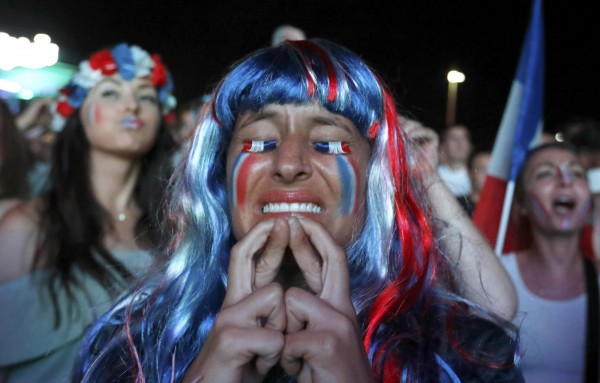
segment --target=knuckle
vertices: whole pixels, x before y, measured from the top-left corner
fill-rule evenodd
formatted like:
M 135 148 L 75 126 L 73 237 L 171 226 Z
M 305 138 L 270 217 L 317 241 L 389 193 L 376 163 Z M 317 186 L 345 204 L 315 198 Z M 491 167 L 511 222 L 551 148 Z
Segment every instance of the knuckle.
M 341 342 L 337 335 L 329 331 L 322 331 L 316 339 L 318 339 L 319 345 L 319 350 L 321 350 L 322 354 L 325 358 L 337 355 L 340 351 L 341 347 Z
M 296 287 L 289 287 L 285 292 L 285 304 L 287 305 L 291 305 L 294 301 L 299 300 L 303 292 L 302 291 L 302 290 Z
M 283 300 L 283 297 L 285 293 L 283 287 L 278 283 L 274 282 L 267 285 L 263 288 L 265 296 L 265 299 L 272 302 L 281 301 Z
M 218 349 L 228 351 L 232 351 L 236 349 L 239 342 L 240 336 L 239 329 L 233 326 L 226 325 L 220 327 L 216 334 L 216 344 Z

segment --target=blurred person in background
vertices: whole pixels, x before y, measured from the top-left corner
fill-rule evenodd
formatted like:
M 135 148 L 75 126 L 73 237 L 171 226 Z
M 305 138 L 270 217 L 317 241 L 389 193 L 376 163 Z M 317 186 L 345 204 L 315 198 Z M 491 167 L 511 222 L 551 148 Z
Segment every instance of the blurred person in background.
M 468 172 L 468 159 L 472 149 L 470 132 L 465 125 L 453 125 L 444 129 L 440 135 L 440 164 L 438 168 L 439 175 L 453 195 L 457 197 L 461 197 L 467 195 L 471 192 L 471 183 Z
M 306 33 L 301 29 L 292 25 L 285 24 L 279 26 L 273 31 L 271 39 L 271 45 L 276 46 L 287 40 L 293 41 L 298 40 L 302 40 L 306 39 Z
M 562 127 L 564 140 L 577 148 L 580 161 L 586 170 L 596 168 L 600 168 L 600 121 L 590 118 L 585 118 L 581 117 L 577 118 L 573 117 Z
M 574 116 L 566 121 L 560 128 L 565 142 L 572 144 L 577 150 L 579 160 L 586 170 L 589 185 L 592 196 L 592 206 L 593 212 L 589 224 L 584 229 L 582 237 L 582 250 L 594 254 L 595 258 L 600 260 L 600 121 L 590 117 Z
M 131 279 L 151 264 L 152 258 L 148 250 L 154 246 L 160 235 L 157 222 L 169 168 L 166 155 L 172 147 L 172 140 L 162 122 L 174 106 L 171 77 L 158 55 L 150 55 L 140 47 L 123 43 L 96 52 L 79 64 L 78 70 L 52 107 L 54 128 L 58 133 L 53 149 L 50 175 L 51 183 L 49 191 L 38 198 L 20 204 L 8 211 L 0 224 L 0 353 L 0 374 L 6 382 L 67 382 L 78 346 L 89 324 L 131 283 Z
M 193 134 L 193 131 L 196 127 L 198 119 L 202 112 L 203 108 L 207 103 L 210 98 L 210 95 L 206 94 L 178 105 L 176 112 L 176 118 L 174 122 L 168 125 L 169 130 L 175 143 L 176 147 L 172 156 L 172 161 L 174 168 L 180 163 L 185 150 Z
M 51 98 L 40 98 L 31 101 L 17 117 L 16 122 L 21 133 L 24 138 L 32 158 L 33 163 L 28 175 L 28 181 L 30 189 L 29 197 L 38 197 L 49 189 L 49 176 L 52 151 L 56 136 L 56 132 L 52 129 L 51 124 L 52 120 L 51 105 L 53 101 Z
M 485 181 L 488 167 L 491 157 L 491 152 L 487 150 L 474 150 L 469 157 L 468 164 L 468 168 L 469 178 L 471 182 L 471 192 L 467 195 L 459 197 L 457 198 L 469 216 L 472 216 L 477 203 Z
M 590 308 L 598 305 L 598 263 L 591 255 L 582 253 L 580 245 L 582 231 L 591 211 L 591 198 L 584 167 L 575 148 L 566 144 L 554 143 L 537 146 L 527 156 L 517 180 L 513 210 L 521 250 L 500 257 L 517 290 L 519 307 L 514 323 L 521 327 L 521 341 L 523 373 L 527 383 L 598 382 L 598 376 L 586 375 L 586 359 L 590 357 L 592 370 L 598 368 L 599 355 L 586 355 L 587 342 L 594 342 L 594 332 L 597 338 L 599 321 Z

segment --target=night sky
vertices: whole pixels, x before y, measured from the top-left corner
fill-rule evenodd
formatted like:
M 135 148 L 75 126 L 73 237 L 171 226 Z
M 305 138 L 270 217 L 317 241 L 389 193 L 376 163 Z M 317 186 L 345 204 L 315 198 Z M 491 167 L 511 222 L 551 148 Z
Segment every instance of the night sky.
M 197 1 L 193 2 L 159 1 L 136 2 L 132 1 L 0 0 L 0 30 L 15 36 L 33 37 L 38 32 L 48 33 L 61 48 L 60 61 L 76 64 L 93 50 L 122 41 L 139 45 L 152 52 L 159 52 L 174 76 L 177 99 L 181 102 L 208 92 L 231 64 L 254 50 L 269 45 L 272 30 L 280 24 L 289 23 L 304 29 L 309 37 L 323 37 L 342 44 L 359 54 L 388 82 L 400 104 L 428 126 L 440 131 L 444 124 L 447 92 L 446 72 L 453 68 L 463 71 L 468 79 L 458 89 L 457 121 L 464 123 L 471 129 L 475 144 L 492 145 L 514 77 L 531 7 L 531 1 L 447 1 L 329 1 L 325 0 Z M 547 131 L 554 132 L 572 116 L 587 116 L 600 119 L 600 66 L 596 57 L 600 48 L 600 31 L 597 14 L 590 9 L 590 1 L 545 1 L 546 64 L 545 125 Z

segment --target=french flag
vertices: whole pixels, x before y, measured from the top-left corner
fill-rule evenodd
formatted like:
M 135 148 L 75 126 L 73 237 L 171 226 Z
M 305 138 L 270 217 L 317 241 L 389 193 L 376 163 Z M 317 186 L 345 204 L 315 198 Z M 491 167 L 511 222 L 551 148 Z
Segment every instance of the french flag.
M 537 144 L 543 128 L 544 57 L 542 0 L 534 0 L 530 21 L 520 57 L 517 73 L 512 86 L 495 141 L 485 183 L 473 215 L 474 223 L 494 247 L 497 255 L 514 250 L 514 234 L 508 224 L 517 175 L 529 149 Z

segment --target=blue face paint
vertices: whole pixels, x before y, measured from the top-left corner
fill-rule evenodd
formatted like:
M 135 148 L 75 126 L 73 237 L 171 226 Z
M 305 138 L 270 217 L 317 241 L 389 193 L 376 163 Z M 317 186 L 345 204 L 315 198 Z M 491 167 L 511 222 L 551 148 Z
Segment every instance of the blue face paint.
M 358 179 L 358 175 L 356 166 L 352 164 L 346 156 L 340 155 L 336 155 L 336 161 L 338 168 L 340 179 L 340 198 L 339 215 L 348 215 L 353 213 L 356 204 Z

